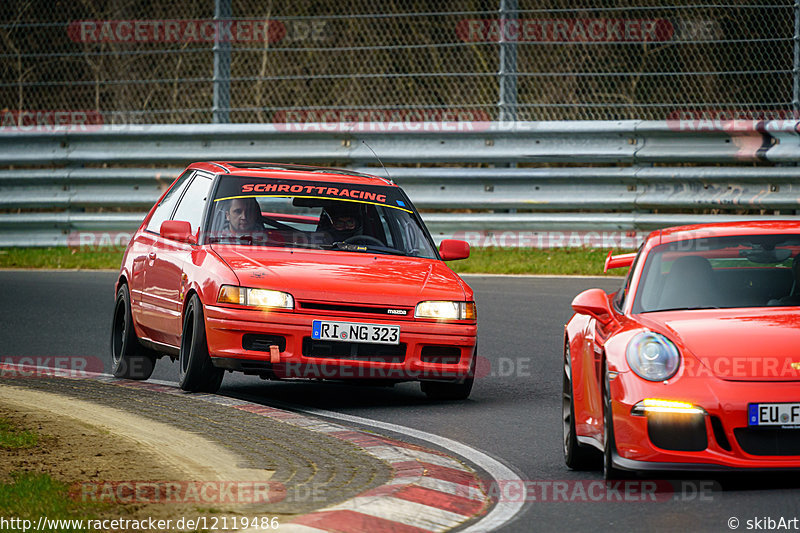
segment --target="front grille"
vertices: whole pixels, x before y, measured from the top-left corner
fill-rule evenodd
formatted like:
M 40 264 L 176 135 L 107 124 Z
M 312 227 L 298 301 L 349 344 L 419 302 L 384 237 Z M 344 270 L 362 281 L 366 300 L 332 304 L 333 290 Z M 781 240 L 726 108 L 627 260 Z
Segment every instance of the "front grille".
M 734 428 L 734 434 L 737 441 L 742 449 L 748 454 L 762 456 L 800 455 L 800 429 L 783 429 L 777 428 L 773 429 L 759 428 Z
M 407 345 L 402 343 L 398 345 L 342 342 L 336 341 L 316 340 L 306 336 L 303 340 L 302 351 L 304 357 L 353 360 L 393 363 L 404 363 Z
M 424 346 L 421 351 L 420 360 L 427 363 L 450 364 L 458 364 L 461 356 L 461 350 L 459 347 L 449 346 Z
M 280 351 L 282 352 L 286 350 L 286 338 L 282 336 L 276 335 L 250 334 L 244 334 L 242 340 L 242 347 L 247 350 L 269 352 L 271 345 L 277 345 Z
M 375 315 L 400 319 L 413 317 L 413 310 L 405 309 L 401 307 L 393 308 L 364 306 L 343 304 L 323 303 L 302 301 L 298 303 L 300 309 L 315 310 L 335 312 L 364 314 Z M 398 311 L 398 313 L 390 313 L 390 309 L 393 311 Z M 401 314 L 404 310 L 405 314 Z

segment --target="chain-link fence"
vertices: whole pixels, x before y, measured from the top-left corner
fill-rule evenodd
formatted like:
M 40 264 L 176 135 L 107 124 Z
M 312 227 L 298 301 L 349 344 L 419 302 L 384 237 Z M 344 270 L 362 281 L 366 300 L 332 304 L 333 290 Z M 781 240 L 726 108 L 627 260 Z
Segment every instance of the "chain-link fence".
M 75 112 L 97 123 L 320 122 L 439 120 L 444 116 L 461 120 L 668 119 L 682 113 L 730 114 L 747 118 L 785 116 L 798 110 L 800 12 L 792 0 L 707 2 L 673 0 L 668 6 L 659 0 L 398 0 L 333 2 L 329 0 L 6 0 L 0 7 L 0 100 L 4 126 L 31 121 L 71 121 Z

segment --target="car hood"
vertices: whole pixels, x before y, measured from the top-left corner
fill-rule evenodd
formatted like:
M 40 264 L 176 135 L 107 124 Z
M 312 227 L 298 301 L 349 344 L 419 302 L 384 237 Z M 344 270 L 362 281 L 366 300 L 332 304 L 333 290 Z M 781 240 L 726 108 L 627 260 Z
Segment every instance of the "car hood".
M 769 308 L 678 311 L 642 314 L 643 323 L 677 341 L 683 352 L 688 351 L 695 360 L 685 357 L 687 371 L 699 374 L 713 375 L 723 379 L 737 381 L 800 381 L 800 311 L 796 308 Z
M 457 300 L 472 299 L 472 292 L 458 276 L 439 260 L 354 252 L 282 249 L 248 248 L 237 246 L 213 245 L 213 249 L 232 269 L 243 286 L 274 289 L 288 292 L 298 300 L 413 307 L 422 300 Z

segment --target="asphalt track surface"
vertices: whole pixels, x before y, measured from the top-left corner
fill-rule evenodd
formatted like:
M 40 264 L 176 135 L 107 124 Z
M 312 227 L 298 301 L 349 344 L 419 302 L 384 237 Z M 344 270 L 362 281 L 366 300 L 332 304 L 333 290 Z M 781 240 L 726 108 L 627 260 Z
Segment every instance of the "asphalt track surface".
M 401 425 L 456 440 L 502 461 L 529 484 L 530 493 L 518 517 L 501 529 L 512 532 L 547 531 L 722 531 L 767 529 L 769 525 L 800 517 L 800 481 L 796 474 L 765 473 L 709 475 L 654 474 L 647 479 L 672 480 L 658 483 L 657 501 L 643 501 L 634 494 L 626 497 L 624 490 L 598 493 L 601 472 L 570 472 L 562 460 L 560 408 L 562 326 L 571 314 L 569 304 L 574 295 L 587 288 L 616 289 L 619 279 L 577 278 L 490 277 L 472 276 L 465 278 L 475 290 L 479 313 L 479 352 L 486 360 L 469 401 L 457 403 L 430 403 L 413 383 L 381 388 L 322 383 L 267 382 L 251 376 L 226 374 L 220 394 L 270 405 L 318 409 Z M 39 357 L 45 365 L 48 357 L 69 356 L 96 357 L 109 372 L 108 343 L 115 273 L 105 272 L 0 271 L 0 358 L 11 356 Z M 177 367 L 166 358 L 159 361 L 152 379 L 177 381 Z M 503 487 L 507 497 L 517 498 L 517 487 Z M 786 530 L 800 529 L 800 521 L 788 523 Z

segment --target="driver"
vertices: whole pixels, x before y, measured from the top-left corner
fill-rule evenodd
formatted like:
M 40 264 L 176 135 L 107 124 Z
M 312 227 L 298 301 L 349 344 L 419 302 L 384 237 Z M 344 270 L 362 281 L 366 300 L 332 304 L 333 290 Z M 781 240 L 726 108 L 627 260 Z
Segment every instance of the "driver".
M 234 234 L 241 234 L 263 229 L 259 204 L 255 198 L 237 198 L 230 201 L 225 212 L 225 216 L 230 232 Z
M 325 208 L 322 214 L 322 220 L 326 222 L 324 231 L 328 233 L 332 242 L 346 242 L 346 240 L 358 235 L 362 235 L 363 225 L 361 215 L 357 207 L 348 205 L 333 205 Z

